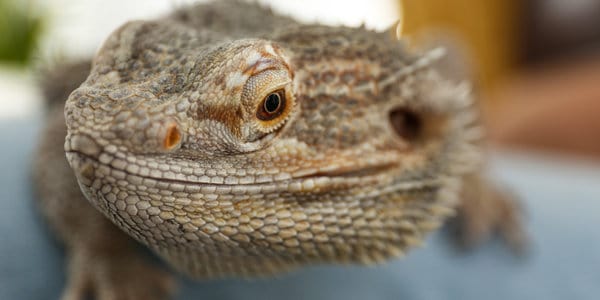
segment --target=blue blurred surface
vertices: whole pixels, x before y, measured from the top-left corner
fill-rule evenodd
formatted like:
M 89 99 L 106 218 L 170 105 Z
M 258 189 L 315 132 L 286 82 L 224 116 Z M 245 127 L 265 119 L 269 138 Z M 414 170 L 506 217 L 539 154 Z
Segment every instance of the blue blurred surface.
M 375 267 L 339 266 L 327 266 L 311 267 L 275 278 L 250 281 L 242 280 L 223 280 L 195 283 L 183 279 L 178 299 L 346 299 L 591 299 L 600 299 L 600 165 L 558 160 L 552 157 L 543 158 L 505 153 L 493 155 L 492 172 L 504 183 L 512 187 L 523 199 L 527 210 L 529 230 L 533 238 L 533 246 L 530 256 L 525 259 L 515 259 L 497 242 L 488 244 L 468 254 L 459 254 L 448 246 L 444 237 L 438 233 L 430 237 L 424 247 L 411 252 L 406 258 Z M 50 236 L 37 214 L 29 182 L 29 162 L 40 121 L 0 121 L 0 139 L 3 145 L 0 160 L 0 299 L 57 299 L 65 282 L 64 254 L 59 246 Z

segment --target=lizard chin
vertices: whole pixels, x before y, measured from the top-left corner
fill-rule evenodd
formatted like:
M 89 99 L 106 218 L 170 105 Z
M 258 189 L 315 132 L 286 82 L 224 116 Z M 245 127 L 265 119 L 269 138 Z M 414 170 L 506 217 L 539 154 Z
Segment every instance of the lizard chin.
M 119 227 L 166 259 L 178 270 L 196 278 L 269 275 L 310 263 L 355 263 L 372 264 L 403 255 L 408 249 L 419 245 L 425 233 L 436 228 L 445 217 L 453 213 L 454 198 L 457 193 L 456 182 L 450 177 L 413 180 L 406 179 L 389 182 L 390 172 L 397 172 L 397 165 L 387 164 L 358 168 L 341 168 L 307 174 L 301 177 L 257 184 L 237 185 L 198 183 L 138 176 L 104 163 L 98 158 L 71 149 L 66 156 L 75 170 L 82 190 L 92 204 L 110 218 Z

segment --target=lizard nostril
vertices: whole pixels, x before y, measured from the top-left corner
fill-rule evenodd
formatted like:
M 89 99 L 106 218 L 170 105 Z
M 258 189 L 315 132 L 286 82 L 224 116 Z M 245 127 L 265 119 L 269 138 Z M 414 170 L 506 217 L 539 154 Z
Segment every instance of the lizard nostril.
M 389 113 L 389 117 L 391 125 L 397 135 L 404 140 L 408 142 L 413 142 L 417 140 L 422 133 L 423 125 L 423 121 L 420 115 L 414 111 L 404 108 L 396 108 Z
M 181 140 L 181 134 L 176 123 L 171 123 L 168 127 L 163 140 L 163 147 L 167 150 L 172 150 L 178 146 L 180 144 Z

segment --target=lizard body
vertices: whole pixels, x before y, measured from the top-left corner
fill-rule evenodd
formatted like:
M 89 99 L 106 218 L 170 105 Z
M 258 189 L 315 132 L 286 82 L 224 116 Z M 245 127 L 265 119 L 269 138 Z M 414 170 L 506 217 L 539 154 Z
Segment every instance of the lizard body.
M 36 161 L 36 176 L 43 210 L 71 253 L 71 279 L 64 298 L 75 298 L 91 288 L 101 297 L 139 296 L 147 282 L 155 282 L 161 296 L 171 289 L 165 274 L 139 259 L 125 234 L 147 246 L 182 273 L 198 278 L 268 275 L 311 263 L 374 263 L 402 255 L 453 213 L 465 185 L 475 190 L 485 185 L 479 175 L 481 130 L 469 88 L 441 76 L 433 66 L 440 52 L 412 53 L 390 35 L 359 28 L 334 27 L 301 24 L 254 4 L 226 1 L 187 7 L 157 20 L 130 22 L 113 32 L 95 57 L 88 77 L 68 96 L 62 116 L 60 104 L 54 109 Z M 141 282 L 122 288 L 113 278 L 142 273 Z M 57 144 L 67 132 L 64 150 L 77 180 L 72 176 Z M 475 236 L 482 236 L 499 221 L 490 216 Z M 110 271 L 98 272 L 81 267 L 92 260 Z M 49 96 L 63 99 L 75 86 L 68 86 Z M 511 209 L 506 209 L 508 219 L 517 223 Z M 78 186 L 91 204 L 82 200 Z M 88 74 L 84 65 L 80 73 Z

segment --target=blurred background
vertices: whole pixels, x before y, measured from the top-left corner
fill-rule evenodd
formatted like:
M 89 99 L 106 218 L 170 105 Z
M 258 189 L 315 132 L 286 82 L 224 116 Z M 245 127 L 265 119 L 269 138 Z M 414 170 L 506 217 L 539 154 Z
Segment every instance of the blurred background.
M 491 141 L 498 146 L 561 153 L 600 160 L 600 52 L 600 0 L 504 0 L 490 1 L 468 0 L 344 0 L 324 1 L 262 0 L 276 10 L 296 17 L 304 21 L 357 26 L 363 23 L 369 28 L 384 30 L 401 18 L 404 37 L 417 45 L 433 33 L 433 42 L 450 43 L 458 48 L 481 95 L 485 119 Z M 41 106 L 38 92 L 35 88 L 35 69 L 66 58 L 74 59 L 92 56 L 106 36 L 115 28 L 127 20 L 153 17 L 193 1 L 97 0 L 86 1 L 64 0 L 0 0 L 0 118 L 22 118 L 39 114 Z
M 471 58 L 474 78 L 481 88 L 484 114 L 492 142 L 506 146 L 564 153 L 600 159 L 600 74 L 600 0 L 508 0 L 488 1 L 466 0 L 403 0 L 406 35 L 417 37 L 425 31 L 437 29 L 456 38 L 463 46 L 467 57 Z

